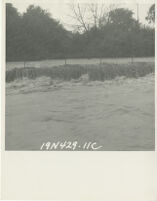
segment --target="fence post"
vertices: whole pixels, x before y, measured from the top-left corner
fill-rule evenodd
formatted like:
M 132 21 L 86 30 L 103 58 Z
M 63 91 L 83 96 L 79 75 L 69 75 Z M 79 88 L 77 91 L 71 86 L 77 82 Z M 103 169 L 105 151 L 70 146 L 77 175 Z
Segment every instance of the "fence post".
M 132 65 L 134 61 L 134 57 L 132 55 L 131 60 Z
M 102 64 L 102 59 L 100 57 L 100 62 L 98 63 Z
M 65 66 L 67 63 L 66 58 L 65 60 Z

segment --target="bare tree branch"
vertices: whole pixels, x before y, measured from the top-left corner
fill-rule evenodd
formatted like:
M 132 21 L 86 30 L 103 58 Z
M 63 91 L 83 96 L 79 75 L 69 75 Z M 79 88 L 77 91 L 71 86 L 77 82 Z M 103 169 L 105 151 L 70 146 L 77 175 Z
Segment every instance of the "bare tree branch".
M 108 17 L 108 13 L 106 13 L 105 4 L 97 4 L 93 3 L 89 4 L 82 4 L 82 5 L 78 3 L 76 4 L 72 3 L 71 6 L 70 5 L 73 14 L 72 18 L 75 19 L 76 22 L 79 26 L 79 30 L 80 30 L 87 33 L 89 32 L 90 28 L 94 27 L 97 28 L 104 25 L 106 22 L 107 24 Z

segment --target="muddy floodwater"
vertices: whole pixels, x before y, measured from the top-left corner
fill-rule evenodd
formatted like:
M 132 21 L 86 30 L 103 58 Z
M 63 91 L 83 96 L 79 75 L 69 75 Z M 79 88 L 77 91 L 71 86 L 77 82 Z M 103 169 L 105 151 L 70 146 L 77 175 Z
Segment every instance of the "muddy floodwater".
M 155 129 L 154 92 L 154 75 L 149 75 L 142 78 L 134 79 L 116 78 L 115 80 L 102 82 L 83 82 L 75 83 L 74 81 L 68 82 L 58 82 L 50 85 L 48 78 L 40 78 L 31 81 L 26 79 L 22 81 L 17 81 L 6 84 L 6 150 L 40 150 L 42 144 L 48 142 L 63 142 L 65 141 L 76 142 L 80 145 L 90 142 L 96 142 L 97 146 L 101 146 L 100 151 L 105 151 L 142 150 L 154 150 L 155 136 Z M 78 146 L 76 150 L 83 151 Z

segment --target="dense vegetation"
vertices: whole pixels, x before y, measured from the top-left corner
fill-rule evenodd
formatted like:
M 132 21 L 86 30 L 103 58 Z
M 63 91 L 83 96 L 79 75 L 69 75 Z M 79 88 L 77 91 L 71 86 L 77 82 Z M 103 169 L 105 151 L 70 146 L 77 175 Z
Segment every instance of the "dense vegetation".
M 154 56 L 155 48 L 155 32 L 154 28 L 142 26 L 138 21 L 139 20 L 134 19 L 132 11 L 127 9 L 119 8 L 109 11 L 107 20 L 103 18 L 99 19 L 99 25 L 97 26 L 93 25 L 90 29 L 79 32 L 72 32 L 65 29 L 57 20 L 53 19 L 49 13 L 37 6 L 31 5 L 27 8 L 26 12 L 22 14 L 18 13 L 17 9 L 12 4 L 8 3 L 6 5 L 6 61 L 19 61 L 38 60 L 58 58 L 79 58 L 87 57 L 85 58 L 98 57 L 139 57 Z M 152 7 L 147 18 L 150 22 L 154 20 L 153 15 L 153 7 Z
M 79 79 L 84 75 L 88 75 L 89 81 L 97 81 L 95 80 L 102 81 L 109 80 L 113 79 L 118 76 L 123 76 L 127 78 L 135 78 L 142 77 L 148 74 L 153 73 L 154 73 L 154 63 L 139 63 L 117 64 L 106 64 L 104 63 L 100 65 L 87 65 L 83 66 L 79 65 L 64 65 L 55 67 L 43 68 L 27 67 L 29 68 L 14 68 L 13 70 L 7 71 L 6 72 L 6 82 L 11 82 L 17 79 L 21 79 L 26 78 L 31 79 L 35 79 L 42 76 L 50 77 L 52 81 L 58 79 L 62 81 L 69 81 L 73 79 L 73 80 L 80 81 Z

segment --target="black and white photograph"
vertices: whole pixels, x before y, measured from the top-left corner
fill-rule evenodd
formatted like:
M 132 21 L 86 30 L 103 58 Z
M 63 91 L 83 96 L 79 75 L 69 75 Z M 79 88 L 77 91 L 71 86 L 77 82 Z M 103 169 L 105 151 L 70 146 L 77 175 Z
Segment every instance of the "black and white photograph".
M 77 1 L 61 2 L 29 0 L 25 1 L 7 0 L 5 4 L 5 59 L 6 63 L 5 72 L 5 150 L 8 151 L 155 151 L 155 3 L 124 3 L 94 2 L 82 3 Z

